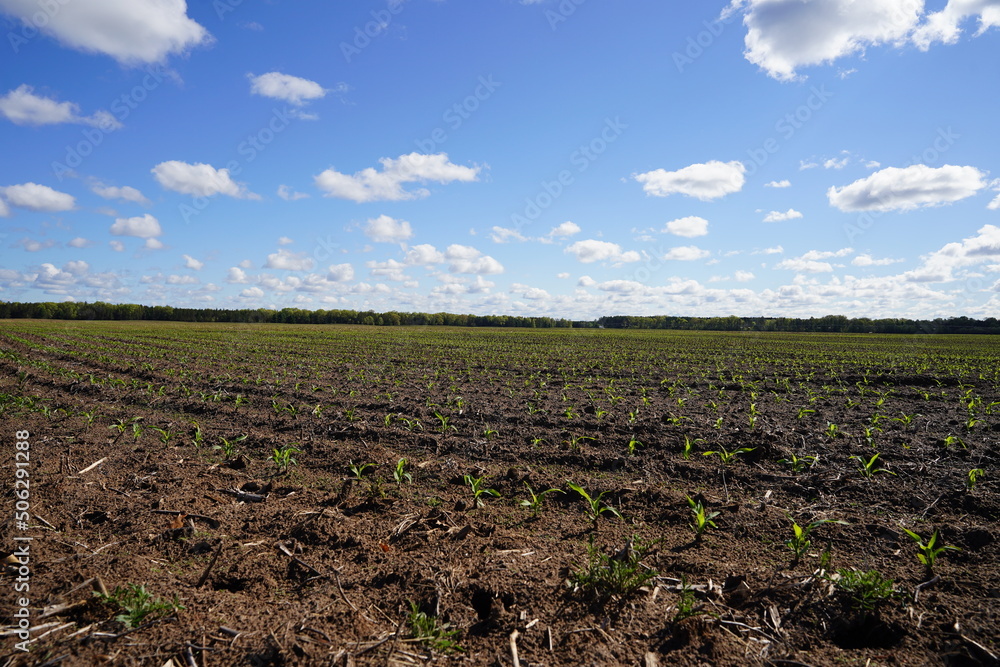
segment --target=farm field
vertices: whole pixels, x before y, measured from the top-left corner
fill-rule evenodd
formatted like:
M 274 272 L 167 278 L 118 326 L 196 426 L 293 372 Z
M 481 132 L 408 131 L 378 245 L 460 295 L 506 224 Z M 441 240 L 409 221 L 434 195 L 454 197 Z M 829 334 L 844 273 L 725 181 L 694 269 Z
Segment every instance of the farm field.
M 4 664 L 230 665 L 416 665 L 980 665 L 995 664 L 1000 650 L 1000 496 L 1000 342 L 996 337 L 719 333 L 624 330 L 530 330 L 7 320 L 0 323 L 0 423 L 3 427 L 4 550 L 12 550 L 15 536 L 31 535 L 31 652 L 16 651 L 14 633 L 3 636 Z M 15 529 L 15 432 L 30 432 L 30 526 Z M 3 577 L 4 625 L 13 621 L 15 565 Z

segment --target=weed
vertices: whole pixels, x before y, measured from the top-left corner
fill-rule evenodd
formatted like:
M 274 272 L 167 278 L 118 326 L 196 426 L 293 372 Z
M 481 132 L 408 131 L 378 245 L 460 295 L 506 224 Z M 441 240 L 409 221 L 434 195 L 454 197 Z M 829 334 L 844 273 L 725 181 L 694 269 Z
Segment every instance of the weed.
M 894 585 L 893 580 L 884 578 L 877 570 L 862 571 L 853 569 L 839 569 L 837 573 L 838 577 L 833 579 L 836 586 L 849 595 L 854 609 L 863 613 L 874 611 L 879 606 L 899 594 Z
M 635 593 L 649 581 L 657 576 L 656 571 L 644 565 L 642 561 L 648 554 L 653 544 L 640 541 L 632 538 L 618 554 L 611 556 L 604 553 L 595 545 L 592 533 L 588 545 L 588 559 L 585 565 L 571 574 L 567 581 L 567 586 L 574 592 L 584 591 L 594 599 L 603 602 L 614 596 L 623 598 Z
M 440 621 L 437 617 L 430 616 L 419 609 L 419 605 L 411 601 L 408 619 L 412 637 L 432 650 L 443 653 L 460 652 L 465 650 L 451 638 L 459 634 L 460 630 L 451 628 L 449 623 Z
M 161 618 L 168 615 L 172 612 L 185 609 L 180 603 L 176 595 L 170 602 L 159 597 L 155 598 L 146 590 L 144 585 L 127 584 L 116 588 L 113 592 L 107 595 L 96 594 L 102 601 L 115 605 L 124 612 L 115 618 L 131 629 L 139 626 L 148 618 Z

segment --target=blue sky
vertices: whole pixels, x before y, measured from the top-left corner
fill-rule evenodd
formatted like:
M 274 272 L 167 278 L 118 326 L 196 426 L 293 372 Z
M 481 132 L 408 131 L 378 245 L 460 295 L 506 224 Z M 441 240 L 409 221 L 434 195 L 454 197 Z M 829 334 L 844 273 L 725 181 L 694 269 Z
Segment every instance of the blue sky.
M 542 315 L 585 319 L 607 314 L 931 317 L 1000 315 L 1000 88 L 1000 0 L 869 0 L 742 0 L 696 3 L 582 0 L 381 1 L 363 2 L 220 0 L 186 6 L 182 0 L 0 0 L 0 300 L 98 300 L 181 306 L 338 308 Z

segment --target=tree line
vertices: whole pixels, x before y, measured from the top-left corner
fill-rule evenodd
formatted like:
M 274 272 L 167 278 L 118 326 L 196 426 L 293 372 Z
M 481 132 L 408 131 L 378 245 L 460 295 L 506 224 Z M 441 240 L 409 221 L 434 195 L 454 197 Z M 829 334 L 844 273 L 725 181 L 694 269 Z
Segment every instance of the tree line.
M 183 308 L 134 304 L 115 304 L 103 302 L 0 302 L 0 319 L 131 320 L 226 323 L 352 324 L 375 326 L 448 326 L 471 327 L 654 329 L 734 331 L 771 331 L 794 332 L 927 334 L 949 333 L 1000 334 L 1000 321 L 993 317 L 980 320 L 962 316 L 929 320 L 852 318 L 840 315 L 808 318 L 635 316 L 623 315 L 601 317 L 594 320 L 570 320 L 565 318 L 387 311 L 381 312 L 343 309 L 311 310 L 297 308 L 269 309 L 264 308 L 248 309 Z

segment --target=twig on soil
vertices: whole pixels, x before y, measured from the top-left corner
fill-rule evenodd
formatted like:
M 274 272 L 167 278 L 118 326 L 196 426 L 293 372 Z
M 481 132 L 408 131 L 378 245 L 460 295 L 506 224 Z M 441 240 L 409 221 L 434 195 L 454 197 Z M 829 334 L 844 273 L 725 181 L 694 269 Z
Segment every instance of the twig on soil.
M 923 588 L 928 587 L 932 585 L 940 580 L 940 575 L 935 575 L 934 577 L 926 581 L 915 586 L 913 600 L 915 604 L 918 600 L 919 594 Z
M 34 518 L 39 521 L 41 525 L 51 530 L 58 532 L 57 528 L 40 516 L 34 513 Z
M 158 514 L 171 515 L 185 515 L 187 518 L 199 520 L 208 524 L 211 529 L 217 529 L 222 525 L 219 521 L 211 517 L 197 514 L 192 514 L 187 512 L 175 510 L 167 510 L 155 509 L 151 512 Z
M 510 635 L 509 639 L 510 643 L 510 648 L 513 667 L 520 667 L 517 644 L 517 639 L 520 635 L 519 631 L 516 628 Z
M 266 501 L 268 497 L 267 495 L 263 495 L 240 491 L 235 489 L 220 489 L 219 491 L 233 496 L 239 500 L 245 502 L 250 502 L 261 503 Z
M 104 457 L 81 470 L 76 473 L 77 475 L 81 475 L 86 473 L 90 471 L 104 463 L 107 459 L 107 457 Z
M 209 577 L 223 549 L 223 544 L 221 540 L 211 560 L 199 579 L 195 588 L 199 588 L 205 584 Z

